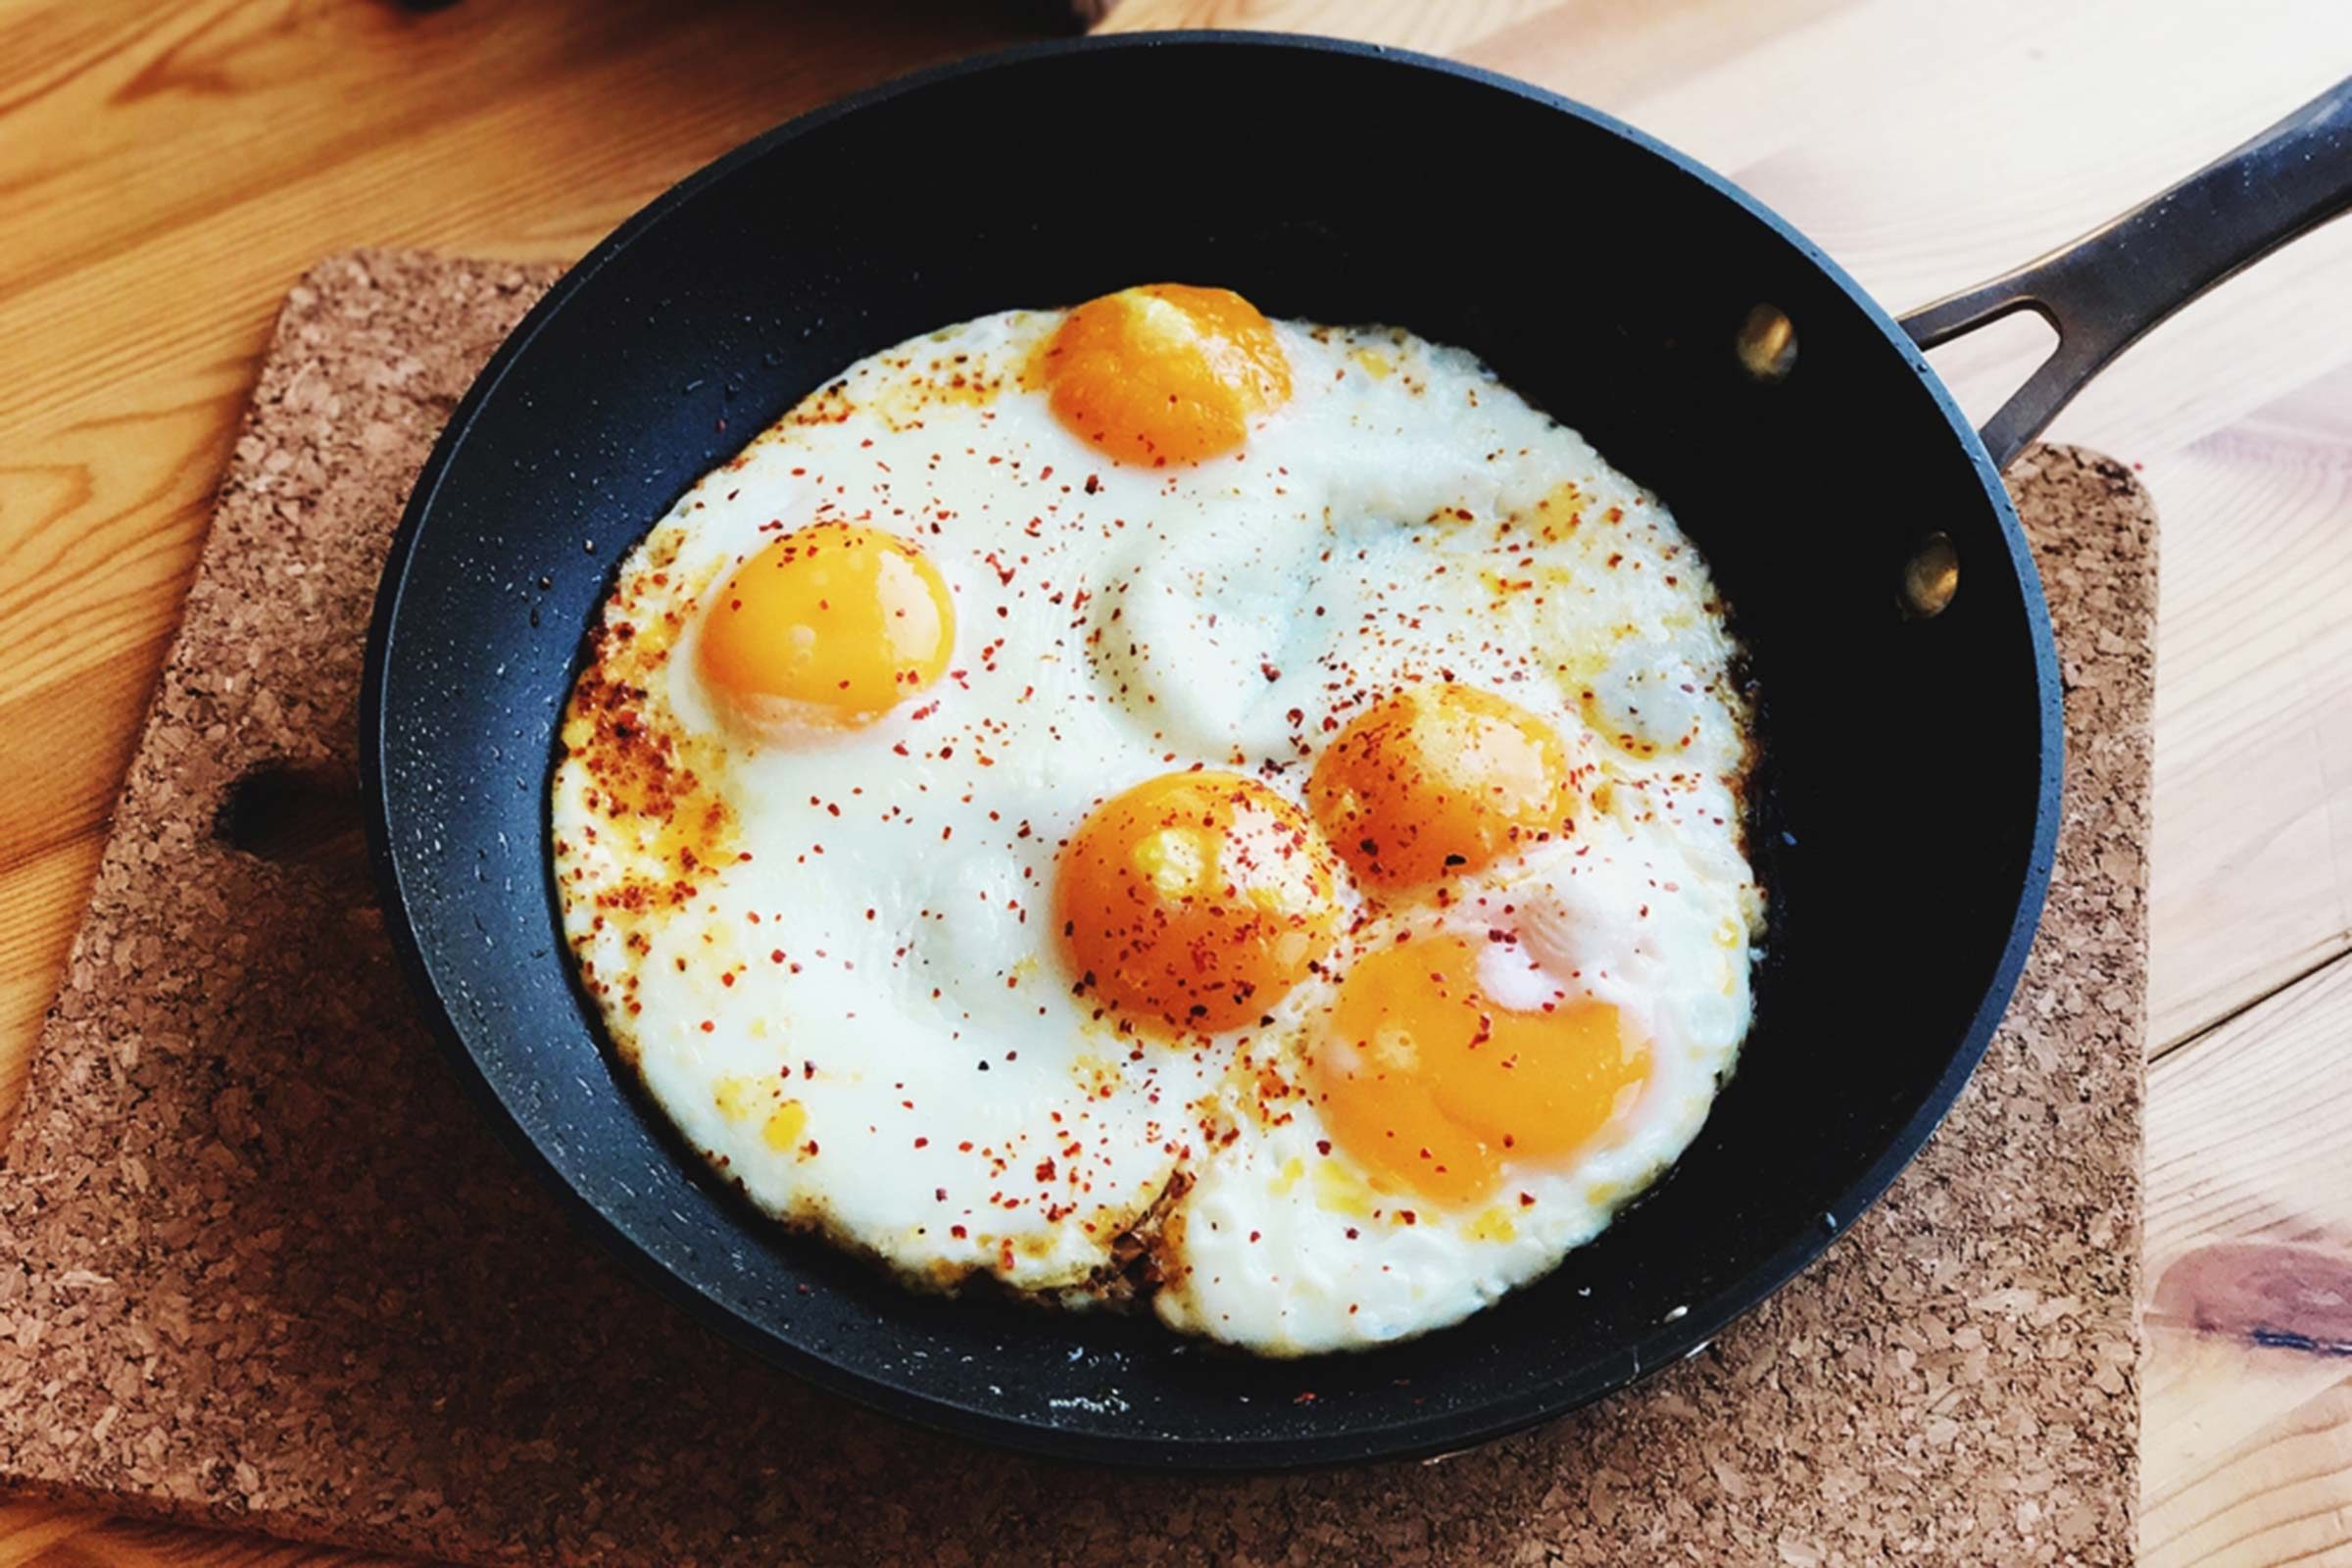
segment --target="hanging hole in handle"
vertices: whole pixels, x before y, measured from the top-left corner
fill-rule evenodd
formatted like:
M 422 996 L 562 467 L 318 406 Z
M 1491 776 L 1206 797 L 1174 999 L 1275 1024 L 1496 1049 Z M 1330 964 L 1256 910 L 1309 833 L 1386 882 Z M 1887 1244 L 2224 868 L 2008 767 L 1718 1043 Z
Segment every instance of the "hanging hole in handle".
M 1931 352 L 1931 361 L 1968 418 L 1980 427 L 1988 422 L 2015 391 L 2029 383 L 2057 354 L 2062 344 L 2058 328 L 2044 309 L 2025 303 Z
M 343 769 L 274 760 L 254 766 L 230 787 L 215 820 L 215 837 L 231 849 L 274 864 L 302 867 L 334 880 L 364 886 L 368 878 L 368 854 L 360 791 L 356 777 Z

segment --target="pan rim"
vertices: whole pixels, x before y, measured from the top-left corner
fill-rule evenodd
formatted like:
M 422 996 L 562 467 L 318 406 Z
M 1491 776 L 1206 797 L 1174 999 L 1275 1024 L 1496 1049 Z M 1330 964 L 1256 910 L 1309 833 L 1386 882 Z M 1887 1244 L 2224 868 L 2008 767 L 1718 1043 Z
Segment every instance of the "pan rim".
M 2019 982 L 2041 916 L 2055 858 L 2063 769 L 2062 693 L 2047 602 L 2021 523 L 1982 442 L 1936 372 L 1889 313 L 1816 245 L 1733 181 L 1618 119 L 1511 76 L 1415 52 L 1322 36 L 1210 29 L 1053 40 L 969 56 L 887 80 L 777 125 L 693 172 L 639 210 L 564 272 L 502 343 L 452 413 L 417 477 L 390 544 L 367 634 L 360 708 L 359 757 L 369 853 L 389 934 L 426 1022 L 495 1131 L 630 1272 L 686 1307 L 693 1318 L 797 1377 L 912 1424 L 1039 1456 L 1178 1471 L 1236 1472 L 1308 1468 L 1451 1453 L 1555 1418 L 1697 1352 L 1814 1262 L 1883 1194 L 1941 1122 L 1984 1054 Z M 434 975 L 415 917 L 385 784 L 392 742 L 383 699 L 417 541 L 476 419 L 537 337 L 595 275 L 706 187 L 837 121 L 941 83 L 1043 60 L 1132 50 L 1241 49 L 1374 59 L 1467 81 L 1571 117 L 1623 140 L 1732 202 L 1780 236 L 1851 301 L 1910 366 L 1960 442 L 1990 507 L 2020 583 L 2034 663 L 2040 728 L 2035 819 L 2023 884 L 1989 981 L 1942 1074 L 1877 1157 L 1838 1193 L 1834 1222 L 1802 1232 L 1676 1319 L 1656 1325 L 1598 1371 L 1573 1380 L 1544 1379 L 1473 1406 L 1332 1433 L 1228 1440 L 1066 1430 L 888 1381 L 752 1320 L 656 1257 L 646 1244 L 580 1190 L 551 1152 L 533 1138 L 469 1043 Z

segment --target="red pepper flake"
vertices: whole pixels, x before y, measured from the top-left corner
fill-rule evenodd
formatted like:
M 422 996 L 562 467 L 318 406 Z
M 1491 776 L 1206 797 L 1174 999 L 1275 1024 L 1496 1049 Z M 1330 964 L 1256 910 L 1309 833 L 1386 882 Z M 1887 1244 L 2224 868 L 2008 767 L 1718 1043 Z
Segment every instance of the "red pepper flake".
M 1299 1405 L 1304 1405 L 1314 1403 L 1318 1396 L 1313 1391 L 1302 1391 L 1295 1396 L 1293 1403 Z
M 967 1233 L 965 1226 L 958 1224 L 951 1227 L 951 1236 L 956 1240 L 966 1239 Z
M 714 1032 L 714 1021 L 707 1019 L 700 1024 L 701 1031 L 708 1034 Z

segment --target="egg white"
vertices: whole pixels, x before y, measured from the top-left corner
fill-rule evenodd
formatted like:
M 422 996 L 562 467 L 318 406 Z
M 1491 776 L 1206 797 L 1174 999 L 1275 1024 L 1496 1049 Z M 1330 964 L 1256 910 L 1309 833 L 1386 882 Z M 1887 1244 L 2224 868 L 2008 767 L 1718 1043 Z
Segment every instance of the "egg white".
M 683 1137 L 768 1212 L 877 1255 L 915 1283 L 948 1288 L 976 1276 L 1075 1302 L 1143 1289 L 1169 1325 L 1275 1354 L 1378 1343 L 1448 1324 L 1551 1267 L 1659 1173 L 1693 1137 L 1746 1029 L 1763 905 L 1740 838 L 1748 715 L 1705 567 L 1661 505 L 1463 354 L 1392 330 L 1277 325 L 1296 388 L 1235 455 L 1160 472 L 1117 466 L 1067 432 L 1017 371 L 1057 315 L 1011 313 L 950 328 L 862 362 L 682 498 L 623 564 L 590 672 L 628 691 L 631 724 L 674 746 L 679 771 L 731 817 L 721 850 L 681 874 L 673 837 L 599 788 L 596 744 L 575 721 L 550 805 L 567 932 L 619 1053 Z M 1250 771 L 1298 801 L 1318 747 L 1361 705 L 1406 683 L 1448 678 L 1490 688 L 1551 721 L 1601 781 L 1571 839 L 1490 869 L 1443 907 L 1349 905 L 1361 947 L 1400 922 L 1503 936 L 1482 971 L 1501 1001 L 1516 984 L 1614 1001 L 1653 1043 L 1653 1082 L 1623 1126 L 1561 1168 L 1513 1164 L 1495 1200 L 1457 1212 L 1374 1185 L 1323 1130 L 1309 1095 L 1263 1102 L 1263 1082 L 1298 1084 L 1348 948 L 1248 1031 L 1174 1043 L 1124 1030 L 1074 990 L 1049 917 L 1055 850 L 1096 803 L 1152 775 L 1197 764 Z M 916 539 L 951 586 L 958 623 L 951 675 L 866 728 L 765 744 L 733 728 L 694 671 L 699 606 L 729 570 L 779 532 L 830 516 Z

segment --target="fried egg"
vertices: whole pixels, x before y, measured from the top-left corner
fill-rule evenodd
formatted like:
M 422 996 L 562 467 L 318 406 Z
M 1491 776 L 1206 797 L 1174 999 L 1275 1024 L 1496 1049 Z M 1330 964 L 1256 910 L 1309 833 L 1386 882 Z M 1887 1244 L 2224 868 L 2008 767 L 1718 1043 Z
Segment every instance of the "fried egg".
M 1765 906 L 1741 838 L 1751 722 L 1723 604 L 1667 509 L 1466 354 L 1396 330 L 1271 321 L 1230 291 L 1164 284 L 951 326 L 854 365 L 687 493 L 622 563 L 566 708 L 550 800 L 565 937 L 617 1056 L 687 1144 L 765 1213 L 877 1258 L 919 1289 L 992 1284 L 1061 1304 L 1146 1307 L 1173 1328 L 1273 1355 L 1375 1345 L 1448 1325 L 1553 1267 L 1661 1173 L 1695 1135 L 1746 1034 Z

